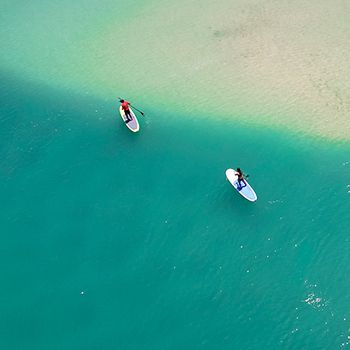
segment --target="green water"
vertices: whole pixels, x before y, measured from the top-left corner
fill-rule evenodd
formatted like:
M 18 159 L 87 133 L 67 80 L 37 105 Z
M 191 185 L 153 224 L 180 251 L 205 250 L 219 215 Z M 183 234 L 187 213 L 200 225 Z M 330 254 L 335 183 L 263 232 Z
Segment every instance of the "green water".
M 5 1 L 1 12 L 0 105 L 0 196 L 2 200 L 0 215 L 0 263 L 2 274 L 0 294 L 0 349 L 10 350 L 73 349 L 340 349 L 350 346 L 349 248 L 350 194 L 350 144 L 336 140 L 349 134 L 348 122 L 334 127 L 321 103 L 319 122 L 333 132 L 314 132 L 328 137 L 312 137 L 314 120 L 297 113 L 302 103 L 279 84 L 268 96 L 260 72 L 248 69 L 251 62 L 236 60 L 238 69 L 224 68 L 227 51 L 220 40 L 236 35 L 228 25 L 233 12 L 225 11 L 227 2 L 219 2 L 216 15 L 213 3 L 200 6 L 194 0 L 184 9 L 176 3 L 95 1 L 85 2 L 22 3 Z M 248 56 L 255 52 L 244 40 L 257 23 L 265 23 L 273 32 L 275 24 L 253 19 L 244 27 L 245 13 L 258 14 L 273 3 L 250 1 L 246 11 L 243 2 L 238 1 L 240 26 L 237 47 L 248 49 Z M 246 172 L 258 196 L 257 203 L 249 203 L 237 194 L 225 179 L 225 169 L 238 166 Z M 139 117 L 141 132 L 135 135 L 128 131 L 117 112 L 116 95 L 128 96 L 147 115 Z M 338 102 L 334 108 L 338 111 L 333 120 L 336 125 L 347 111 L 346 96 L 335 78 L 328 85 L 336 87 Z M 346 55 L 330 50 L 338 58 L 337 65 L 346 71 Z M 346 13 L 326 42 L 337 36 L 347 18 Z M 312 75 L 312 68 L 299 67 L 297 54 L 290 63 Z M 320 82 L 321 99 L 332 95 Z M 217 113 L 213 113 L 211 100 L 217 98 Z M 276 76 L 287 77 L 276 64 Z M 290 2 L 281 2 L 279 16 Z M 337 17 L 339 6 L 328 18 Z M 199 11 L 198 22 L 190 21 Z M 132 50 L 117 49 L 131 44 Z M 307 99 L 314 94 L 306 89 Z M 329 8 L 325 1 L 320 8 Z
M 349 282 L 349 147 L 243 126 L 233 122 L 223 127 L 210 120 L 206 121 L 162 118 L 157 111 L 150 110 L 141 122 L 141 134 L 133 135 L 121 124 L 114 105 L 99 100 L 69 95 L 3 75 L 1 90 L 1 195 L 3 202 L 1 216 L 2 315 L 0 324 L 2 349 L 111 349 L 175 349 L 179 348 L 230 349 L 234 348 L 257 349 L 335 349 L 348 341 L 350 323 L 348 290 Z M 251 181 L 260 199 L 252 205 L 239 197 L 225 180 L 224 169 L 238 165 L 250 173 Z

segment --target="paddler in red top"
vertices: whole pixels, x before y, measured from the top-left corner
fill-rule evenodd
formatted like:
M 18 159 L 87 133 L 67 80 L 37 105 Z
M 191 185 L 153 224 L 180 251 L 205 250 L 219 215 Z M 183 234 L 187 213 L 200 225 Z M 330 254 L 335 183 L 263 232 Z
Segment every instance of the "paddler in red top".
M 124 110 L 125 116 L 126 118 L 125 123 L 127 123 L 131 121 L 132 120 L 132 116 L 129 108 L 130 103 L 129 102 L 122 99 L 120 99 L 122 109 Z

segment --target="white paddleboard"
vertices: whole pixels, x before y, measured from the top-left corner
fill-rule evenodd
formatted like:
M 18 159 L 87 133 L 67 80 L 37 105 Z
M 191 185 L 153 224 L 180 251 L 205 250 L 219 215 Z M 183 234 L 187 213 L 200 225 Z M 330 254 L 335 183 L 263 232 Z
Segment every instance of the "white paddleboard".
M 257 196 L 255 192 L 252 187 L 248 184 L 247 180 L 244 180 L 245 184 L 242 181 L 240 185 L 238 181 L 238 176 L 236 175 L 236 171 L 233 169 L 227 169 L 226 172 L 226 176 L 229 181 L 239 194 L 249 201 L 254 202 L 257 200 Z
M 133 132 L 138 132 L 139 130 L 139 124 L 137 119 L 135 115 L 130 106 L 129 105 L 129 109 L 131 113 L 132 120 L 127 123 L 125 123 L 125 122 L 127 119 L 125 115 L 125 113 L 121 106 L 120 105 L 119 111 L 121 116 L 126 126 Z

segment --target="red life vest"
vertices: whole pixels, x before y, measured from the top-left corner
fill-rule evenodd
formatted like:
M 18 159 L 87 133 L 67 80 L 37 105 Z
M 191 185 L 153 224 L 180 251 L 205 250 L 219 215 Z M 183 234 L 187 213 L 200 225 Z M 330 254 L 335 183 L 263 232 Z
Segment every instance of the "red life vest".
M 123 110 L 125 111 L 129 110 L 129 102 L 128 101 L 124 101 L 121 105 Z

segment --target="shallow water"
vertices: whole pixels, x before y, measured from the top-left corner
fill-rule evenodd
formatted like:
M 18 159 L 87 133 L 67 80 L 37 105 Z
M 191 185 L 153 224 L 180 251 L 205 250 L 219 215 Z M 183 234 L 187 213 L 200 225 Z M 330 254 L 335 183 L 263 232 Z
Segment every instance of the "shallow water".
M 340 140 L 348 140 L 350 136 L 349 116 L 350 110 L 350 35 L 350 7 L 344 0 L 278 1 L 197 1 L 158 2 L 151 0 L 125 2 L 91 0 L 87 3 L 62 1 L 45 4 L 35 1 L 25 4 L 20 1 L 5 2 L 1 17 L 1 37 L 2 51 L 0 66 L 5 71 L 55 87 L 73 90 L 79 94 L 87 94 L 111 101 L 117 93 L 151 107 L 156 103 L 161 111 L 168 106 L 184 115 L 190 106 L 197 117 L 210 109 L 221 119 L 235 119 L 239 116 L 252 123 L 273 127 L 278 125 L 282 128 Z

